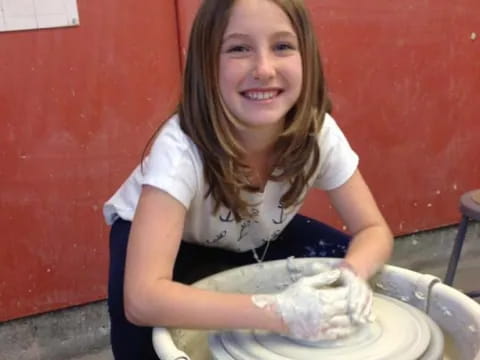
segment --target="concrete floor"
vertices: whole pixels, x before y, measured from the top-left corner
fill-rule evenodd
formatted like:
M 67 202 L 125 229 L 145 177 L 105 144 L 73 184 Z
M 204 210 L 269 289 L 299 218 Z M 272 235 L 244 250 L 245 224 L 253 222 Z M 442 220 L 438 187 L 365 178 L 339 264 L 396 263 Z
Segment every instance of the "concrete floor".
M 113 360 L 113 356 L 109 348 L 106 349 L 101 351 L 78 357 L 75 357 L 70 360 Z

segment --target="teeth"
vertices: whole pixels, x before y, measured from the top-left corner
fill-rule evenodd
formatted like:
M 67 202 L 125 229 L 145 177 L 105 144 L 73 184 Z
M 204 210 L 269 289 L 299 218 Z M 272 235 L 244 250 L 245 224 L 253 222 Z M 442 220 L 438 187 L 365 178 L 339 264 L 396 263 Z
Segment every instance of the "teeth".
M 246 92 L 245 95 L 248 98 L 254 100 L 266 100 L 271 99 L 277 95 L 278 93 L 278 91 L 271 91 L 267 92 Z

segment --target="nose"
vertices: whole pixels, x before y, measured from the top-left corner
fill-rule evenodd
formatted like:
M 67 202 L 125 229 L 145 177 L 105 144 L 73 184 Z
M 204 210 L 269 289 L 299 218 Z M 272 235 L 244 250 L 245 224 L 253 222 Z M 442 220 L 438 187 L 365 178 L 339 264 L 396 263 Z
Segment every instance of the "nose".
M 255 58 L 253 73 L 254 78 L 258 80 L 269 80 L 275 76 L 275 62 L 271 54 L 267 52 L 259 52 Z

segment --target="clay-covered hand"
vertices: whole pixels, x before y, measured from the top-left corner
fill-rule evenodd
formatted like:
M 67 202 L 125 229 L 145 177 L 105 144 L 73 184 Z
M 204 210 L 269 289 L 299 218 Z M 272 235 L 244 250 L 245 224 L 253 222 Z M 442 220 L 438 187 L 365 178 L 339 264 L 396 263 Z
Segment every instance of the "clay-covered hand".
M 340 280 L 343 286 L 345 286 L 348 292 L 347 295 L 347 305 L 348 313 L 354 324 L 364 324 L 373 321 L 372 309 L 373 295 L 372 291 L 367 282 L 357 275 L 351 267 L 345 263 L 339 265 L 340 272 L 341 270 Z
M 314 341 L 335 339 L 346 336 L 352 333 L 354 329 L 351 319 L 347 312 L 347 287 L 328 287 L 338 280 L 341 274 L 341 270 L 335 269 L 312 276 L 301 278 L 281 292 L 276 294 L 260 295 L 253 295 L 252 300 L 256 306 L 275 311 L 281 318 L 286 327 L 289 336 L 300 339 Z
M 289 274 L 291 281 L 294 282 L 298 281 L 299 279 L 303 277 L 316 275 L 320 273 L 325 272 L 332 270 L 332 266 L 324 262 L 318 261 L 314 261 L 316 260 L 305 262 L 295 261 L 295 257 L 289 257 L 286 262 L 287 266 L 287 270 Z

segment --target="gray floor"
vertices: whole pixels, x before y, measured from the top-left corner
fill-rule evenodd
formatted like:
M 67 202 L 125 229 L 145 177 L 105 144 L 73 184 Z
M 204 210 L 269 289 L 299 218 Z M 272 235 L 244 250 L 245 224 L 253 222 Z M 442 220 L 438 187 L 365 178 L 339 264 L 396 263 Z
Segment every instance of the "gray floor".
M 105 350 L 78 357 L 75 357 L 70 360 L 113 360 L 113 356 L 109 348 L 105 349 Z

